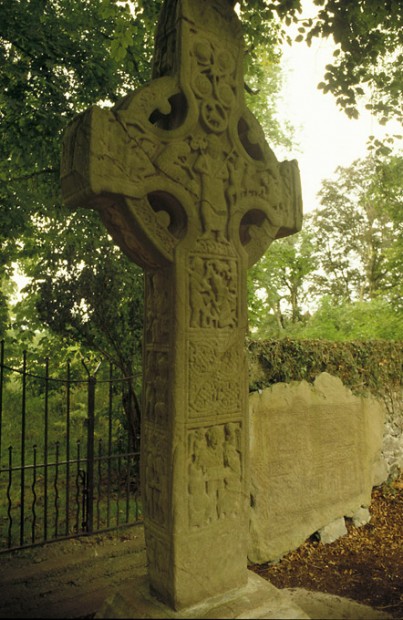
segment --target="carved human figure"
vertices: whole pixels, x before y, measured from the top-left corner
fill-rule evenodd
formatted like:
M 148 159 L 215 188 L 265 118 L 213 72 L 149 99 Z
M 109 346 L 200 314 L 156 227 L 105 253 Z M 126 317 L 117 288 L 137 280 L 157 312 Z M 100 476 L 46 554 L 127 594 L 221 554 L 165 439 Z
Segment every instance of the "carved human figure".
M 202 150 L 196 161 L 193 169 L 201 175 L 201 195 L 200 210 L 203 229 L 205 235 L 214 237 L 216 241 L 227 242 L 227 234 L 228 208 L 225 192 L 225 183 L 229 177 L 227 162 L 223 158 L 222 144 L 218 136 L 214 134 L 210 134 L 207 139 L 207 148 Z
M 210 261 L 207 270 L 207 277 L 211 286 L 212 296 L 211 313 L 213 326 L 222 328 L 233 327 L 236 323 L 236 307 L 235 303 L 236 295 L 236 288 L 234 285 L 234 278 L 231 269 L 231 265 L 229 262 L 217 260 L 218 261 Z
M 241 184 L 242 174 L 241 170 L 243 165 L 244 165 L 234 149 L 228 156 L 228 175 L 229 182 L 226 189 L 226 194 L 229 207 L 230 210 L 236 205 L 237 201 L 241 195 Z
M 192 436 L 192 443 L 189 467 L 188 471 L 189 475 L 188 489 L 189 493 L 189 522 L 191 527 L 201 527 L 207 524 L 209 505 L 209 498 L 207 494 L 206 475 L 206 470 L 203 464 L 203 450 L 205 446 L 205 439 L 202 430 L 195 430 Z
M 199 256 L 193 257 L 191 268 L 189 270 L 190 311 L 190 326 L 198 328 L 207 326 L 208 322 L 207 309 L 207 305 L 210 294 L 205 272 L 205 261 Z
M 165 522 L 166 511 L 167 507 L 166 486 L 166 469 L 163 452 L 161 445 L 152 445 L 148 450 L 146 458 L 146 476 L 147 484 L 145 494 L 146 506 L 149 514 L 153 520 L 161 524 Z
M 222 513 L 230 517 L 235 517 L 238 513 L 240 505 L 241 478 L 242 474 L 241 465 L 241 456 L 237 444 L 237 435 L 239 432 L 239 425 L 232 423 L 227 423 L 224 428 L 225 437 L 224 448 L 224 463 L 225 469 L 224 480 L 225 490 L 223 494 L 221 509 Z
M 220 506 L 221 496 L 224 484 L 223 475 L 223 464 L 224 460 L 223 453 L 223 436 L 222 427 L 218 426 L 213 426 L 207 430 L 205 435 L 206 439 L 206 448 L 203 454 L 203 466 L 206 472 L 207 492 L 209 498 L 208 517 L 208 521 L 210 522 L 220 517 Z

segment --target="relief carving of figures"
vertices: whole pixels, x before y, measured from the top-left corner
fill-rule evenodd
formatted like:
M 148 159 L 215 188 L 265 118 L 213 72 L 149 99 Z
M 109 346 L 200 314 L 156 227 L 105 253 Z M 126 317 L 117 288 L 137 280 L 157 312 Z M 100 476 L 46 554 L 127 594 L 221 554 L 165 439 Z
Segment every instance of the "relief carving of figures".
M 208 519 L 208 513 L 210 505 L 208 496 L 204 470 L 202 461 L 205 442 L 203 428 L 192 433 L 189 440 L 194 444 L 190 447 L 190 461 L 188 469 L 189 511 L 189 520 L 190 526 L 199 527 L 203 526 Z
M 133 181 L 137 180 L 143 180 L 143 179 L 156 174 L 156 169 L 150 157 L 150 142 L 146 140 L 135 140 L 130 142 L 130 149 L 128 152 L 127 160 L 128 164 L 127 177 Z M 144 145 L 147 149 L 146 151 Z
M 240 423 L 229 423 L 195 430 L 189 434 L 189 458 L 188 463 L 189 482 L 188 486 L 189 496 L 189 523 L 191 527 L 203 527 L 222 519 L 236 517 L 239 513 L 242 472 L 241 466 L 240 435 Z
M 145 488 L 143 494 L 144 498 L 145 514 L 151 519 L 160 525 L 166 525 L 168 509 L 168 486 L 166 449 L 162 441 L 159 441 L 157 436 L 151 437 L 149 436 L 147 444 L 147 451 L 145 455 Z
M 190 158 L 192 151 L 190 146 L 186 141 L 170 142 L 158 156 L 155 161 L 156 167 L 174 181 L 180 183 L 183 187 L 197 196 L 199 192 L 199 185 L 196 180 L 194 172 L 191 165 Z
M 238 322 L 237 309 L 237 268 L 236 261 L 229 259 L 202 258 L 196 255 L 190 258 L 189 279 L 190 327 L 209 328 L 235 328 Z
M 236 303 L 237 297 L 237 284 L 236 263 L 226 260 L 216 260 L 212 261 L 207 261 L 207 278 L 211 286 L 212 295 L 211 314 L 211 322 L 213 327 L 226 328 L 236 327 L 237 321 Z
M 222 493 L 224 485 L 223 473 L 224 455 L 223 438 L 222 427 L 213 426 L 205 432 L 206 446 L 203 452 L 202 461 L 202 467 L 204 468 L 208 500 L 207 511 L 207 523 L 214 521 L 222 516 L 221 511 L 222 497 Z
M 203 232 L 206 236 L 211 237 L 220 242 L 227 242 L 228 233 L 227 229 L 228 219 L 228 208 L 225 190 L 229 176 L 229 172 L 227 162 L 223 155 L 222 144 L 218 136 L 212 134 L 207 137 L 207 148 L 201 148 L 200 153 L 196 160 L 194 167 L 195 172 L 199 173 L 201 178 L 201 193 L 200 210 Z
M 224 428 L 225 437 L 224 448 L 224 460 L 225 472 L 224 485 L 225 491 L 223 494 L 221 508 L 222 513 L 229 517 L 236 517 L 239 513 L 241 494 L 241 478 L 242 474 L 241 467 L 240 436 L 240 429 L 239 424 L 233 423 L 227 423 Z
M 210 293 L 209 287 L 205 277 L 205 262 L 203 258 L 196 256 L 192 260 L 189 272 L 189 285 L 190 307 L 190 327 L 208 327 L 209 315 L 209 309 L 208 309 Z

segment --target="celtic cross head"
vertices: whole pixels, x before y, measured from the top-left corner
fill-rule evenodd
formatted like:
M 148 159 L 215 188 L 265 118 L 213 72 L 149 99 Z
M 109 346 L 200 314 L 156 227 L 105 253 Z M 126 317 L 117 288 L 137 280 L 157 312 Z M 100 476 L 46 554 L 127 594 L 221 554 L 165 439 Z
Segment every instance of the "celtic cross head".
M 112 236 L 129 257 L 146 268 L 154 268 L 173 261 L 176 248 L 180 243 L 192 248 L 196 244 L 207 249 L 230 244 L 245 253 L 248 266 L 256 262 L 274 239 L 294 233 L 301 228 L 302 206 L 299 170 L 295 160 L 279 163 L 266 141 L 261 127 L 245 104 L 243 68 L 244 49 L 241 25 L 233 7 L 235 3 L 227 0 L 166 0 L 161 11 L 156 37 L 152 81 L 126 97 L 110 110 L 93 107 L 75 120 L 67 132 L 62 165 L 62 188 L 66 204 L 96 208 Z

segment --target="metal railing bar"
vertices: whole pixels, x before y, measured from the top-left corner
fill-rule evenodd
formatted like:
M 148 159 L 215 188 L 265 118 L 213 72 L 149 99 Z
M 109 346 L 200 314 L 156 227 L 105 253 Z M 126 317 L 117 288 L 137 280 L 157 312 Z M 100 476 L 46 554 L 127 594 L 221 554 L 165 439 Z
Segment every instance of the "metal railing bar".
M 23 353 L 23 362 L 22 389 L 21 434 L 21 462 L 20 495 L 20 545 L 24 544 L 25 507 L 25 444 L 26 422 L 26 369 L 27 359 L 26 350 Z
M 24 372 L 24 370 L 8 366 L 7 364 L 1 363 L 1 368 L 21 375 L 25 375 L 27 377 L 36 379 L 40 380 L 44 380 L 47 378 L 44 376 L 29 372 Z M 113 379 L 113 383 L 122 383 L 134 379 L 138 378 L 142 376 L 142 372 L 139 372 L 132 375 Z M 70 379 L 70 384 L 83 384 L 88 383 L 88 379 Z M 67 383 L 67 379 L 59 378 L 50 376 L 47 380 L 62 383 Z M 110 379 L 98 379 L 97 382 L 100 383 L 110 383 Z
M 101 456 L 97 455 L 94 455 L 94 462 L 101 460 L 105 461 L 110 460 L 116 460 L 121 457 L 140 457 L 140 451 L 135 451 L 137 452 L 120 453 L 108 455 L 106 454 Z M 87 463 L 87 457 L 83 457 L 79 459 L 59 460 L 57 464 L 60 465 L 75 464 L 79 462 L 82 463 Z M 35 464 L 37 469 L 46 467 L 50 468 L 56 466 L 56 461 L 51 461 L 53 462 Z M 9 467 L 2 467 L 0 470 L 0 474 L 10 472 Z M 25 470 L 29 470 L 34 468 L 34 464 L 27 464 L 23 466 Z M 20 471 L 22 466 L 17 465 L 12 467 L 12 471 Z

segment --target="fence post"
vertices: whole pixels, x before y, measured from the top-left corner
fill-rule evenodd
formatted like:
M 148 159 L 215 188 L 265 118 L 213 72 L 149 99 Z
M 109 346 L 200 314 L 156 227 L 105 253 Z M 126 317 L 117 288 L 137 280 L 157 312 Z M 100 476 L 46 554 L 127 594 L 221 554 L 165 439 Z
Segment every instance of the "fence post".
M 20 460 L 21 468 L 20 491 L 20 546 L 23 546 L 24 542 L 25 511 L 25 450 L 26 428 L 26 396 L 27 374 L 27 353 L 24 349 L 23 354 L 22 385 L 22 400 L 21 423 L 21 455 Z
M 86 499 L 87 503 L 87 515 L 86 530 L 88 534 L 93 533 L 93 510 L 94 488 L 94 437 L 95 415 L 95 394 L 96 380 L 95 376 L 90 376 L 88 380 L 88 398 L 87 441 L 87 495 Z

